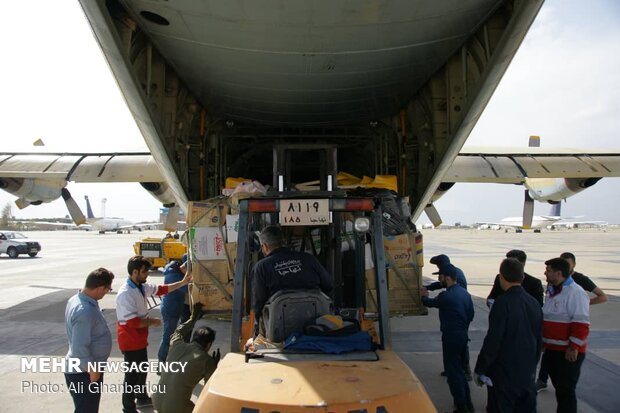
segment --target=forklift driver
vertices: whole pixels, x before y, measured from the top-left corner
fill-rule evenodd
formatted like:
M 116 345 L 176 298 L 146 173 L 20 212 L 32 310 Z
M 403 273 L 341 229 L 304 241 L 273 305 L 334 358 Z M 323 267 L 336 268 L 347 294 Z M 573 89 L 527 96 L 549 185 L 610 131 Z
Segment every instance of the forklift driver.
M 302 290 L 321 289 L 325 294 L 329 294 L 333 288 L 333 281 L 330 275 L 313 255 L 303 252 L 293 251 L 283 246 L 282 229 L 278 226 L 268 226 L 262 230 L 259 236 L 261 250 L 265 257 L 256 263 L 252 272 L 253 293 L 252 306 L 255 315 L 254 338 L 259 334 L 260 319 L 264 305 L 273 294 L 283 289 Z

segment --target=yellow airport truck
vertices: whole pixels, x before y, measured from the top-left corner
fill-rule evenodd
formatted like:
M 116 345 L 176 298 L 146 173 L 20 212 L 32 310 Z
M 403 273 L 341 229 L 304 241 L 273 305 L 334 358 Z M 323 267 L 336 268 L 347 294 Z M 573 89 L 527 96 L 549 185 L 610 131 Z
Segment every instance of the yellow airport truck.
M 135 254 L 144 256 L 152 265 L 152 269 L 156 269 L 165 267 L 170 262 L 174 260 L 180 260 L 187 250 L 187 247 L 177 234 L 168 233 L 164 238 L 149 237 L 138 241 L 134 245 L 134 250 Z

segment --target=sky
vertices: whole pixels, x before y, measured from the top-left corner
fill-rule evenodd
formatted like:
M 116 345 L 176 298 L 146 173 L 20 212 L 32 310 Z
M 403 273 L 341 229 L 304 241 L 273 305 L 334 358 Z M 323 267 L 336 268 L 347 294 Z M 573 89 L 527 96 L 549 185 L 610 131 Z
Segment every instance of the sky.
M 567 147 L 620 150 L 620 70 L 620 2 L 613 0 L 547 0 L 468 140 L 466 145 L 527 146 L 529 135 L 540 135 L 542 147 Z M 40 138 L 46 143 L 46 150 L 68 152 L 95 151 L 148 151 L 147 147 L 129 112 L 79 5 L 76 0 L 56 2 L 35 0 L 26 2 L 9 2 L 3 9 L 7 17 L 0 26 L 0 54 L 5 62 L 13 63 L 0 65 L 0 76 L 4 81 L 0 106 L 0 151 L 32 151 L 32 142 Z M 497 221 L 504 217 L 521 215 L 524 189 L 514 185 L 486 184 L 457 184 L 435 204 L 446 224 Z M 84 208 L 83 195 L 89 195 L 96 215 L 101 215 L 101 200 L 106 199 L 106 215 L 138 221 L 158 219 L 160 204 L 137 184 L 68 184 L 75 200 Z M 562 215 L 583 216 L 588 219 L 620 223 L 620 178 L 608 178 L 568 200 L 563 206 Z M 63 217 L 67 213 L 62 199 L 48 204 L 12 211 L 17 218 Z M 0 190 L 0 207 L 17 198 Z M 535 213 L 540 215 L 548 213 L 549 205 L 536 203 Z M 419 223 L 429 222 L 423 215 Z

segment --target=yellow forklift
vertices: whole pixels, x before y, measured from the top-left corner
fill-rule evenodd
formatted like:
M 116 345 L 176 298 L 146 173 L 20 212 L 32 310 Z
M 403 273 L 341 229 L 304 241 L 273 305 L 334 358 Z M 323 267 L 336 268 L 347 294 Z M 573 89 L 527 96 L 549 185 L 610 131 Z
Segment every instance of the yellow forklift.
M 436 409 L 418 378 L 392 349 L 388 287 L 383 241 L 382 204 L 381 198 L 347 196 L 344 191 L 334 191 L 329 181 L 321 191 L 305 192 L 287 191 L 283 179 L 276 177 L 279 191 L 261 198 L 240 200 L 238 244 L 234 280 L 230 351 L 220 362 L 217 369 L 202 391 L 193 412 L 204 413 L 236 412 L 245 413 L 353 413 L 403 413 L 408 412 L 435 413 Z M 266 226 L 280 224 L 289 244 L 314 255 L 334 278 L 334 289 L 330 296 L 311 291 L 290 291 L 283 294 L 288 301 L 280 302 L 274 295 L 266 305 L 276 321 L 264 320 L 266 340 L 278 341 L 289 336 L 292 331 L 315 321 L 316 317 L 328 312 L 356 322 L 362 332 L 367 331 L 372 341 L 371 349 L 361 351 L 347 351 L 336 354 L 321 351 L 295 350 L 286 345 L 246 351 L 246 342 L 254 335 L 254 315 L 251 309 L 251 270 L 258 259 L 256 234 Z M 377 304 L 372 313 L 367 310 L 365 291 L 365 252 L 369 243 L 373 254 Z M 342 246 L 343 234 L 354 239 L 344 253 Z M 329 173 L 328 179 L 337 176 Z

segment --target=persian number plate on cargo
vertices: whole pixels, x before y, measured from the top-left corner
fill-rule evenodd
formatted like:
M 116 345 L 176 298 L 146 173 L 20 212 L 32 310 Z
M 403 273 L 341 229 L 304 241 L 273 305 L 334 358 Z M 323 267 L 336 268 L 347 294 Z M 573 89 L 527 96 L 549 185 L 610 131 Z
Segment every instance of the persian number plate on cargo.
M 280 225 L 286 226 L 305 225 L 329 225 L 329 199 L 303 199 L 301 200 L 280 200 Z

